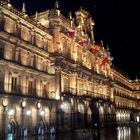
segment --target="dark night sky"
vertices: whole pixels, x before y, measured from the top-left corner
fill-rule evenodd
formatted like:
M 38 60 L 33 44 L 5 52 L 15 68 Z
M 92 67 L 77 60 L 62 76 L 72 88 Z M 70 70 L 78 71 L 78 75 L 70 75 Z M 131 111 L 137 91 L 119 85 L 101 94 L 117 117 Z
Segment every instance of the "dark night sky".
M 95 41 L 100 43 L 100 39 L 104 41 L 104 46 L 109 45 L 110 50 L 112 55 L 114 59 L 112 63 L 131 78 L 134 79 L 137 75 L 139 79 L 140 77 L 140 70 L 139 63 L 140 65 L 139 59 L 140 61 L 139 46 L 139 25 L 140 25 L 138 21 L 140 16 L 139 12 L 140 13 L 138 1 L 120 0 L 59 0 L 60 7 L 61 13 L 66 16 L 68 16 L 67 15 L 69 11 L 73 11 L 74 16 L 74 12 L 82 6 L 85 10 L 89 11 L 93 18 L 95 22 L 94 32 L 95 36 Z M 22 6 L 22 3 L 25 2 L 26 3 L 27 13 L 30 15 L 34 14 L 36 10 L 37 11 L 39 12 L 44 11 L 50 8 L 53 8 L 55 0 L 11 0 L 11 2 L 16 8 L 20 10 Z

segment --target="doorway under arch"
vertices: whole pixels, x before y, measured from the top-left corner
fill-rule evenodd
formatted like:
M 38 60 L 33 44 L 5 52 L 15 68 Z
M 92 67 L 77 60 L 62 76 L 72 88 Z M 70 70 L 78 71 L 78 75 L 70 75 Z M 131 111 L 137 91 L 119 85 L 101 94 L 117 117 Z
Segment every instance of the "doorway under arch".
M 71 107 L 69 102 L 66 101 L 62 103 L 61 106 L 61 112 L 60 116 L 61 128 L 68 130 L 72 129 L 71 128 Z
M 81 103 L 79 103 L 78 106 L 78 115 L 77 120 L 78 124 L 78 128 L 84 128 L 85 124 L 85 109 L 83 104 Z
M 101 105 L 99 108 L 99 118 L 100 126 L 102 127 L 104 124 L 104 107 Z

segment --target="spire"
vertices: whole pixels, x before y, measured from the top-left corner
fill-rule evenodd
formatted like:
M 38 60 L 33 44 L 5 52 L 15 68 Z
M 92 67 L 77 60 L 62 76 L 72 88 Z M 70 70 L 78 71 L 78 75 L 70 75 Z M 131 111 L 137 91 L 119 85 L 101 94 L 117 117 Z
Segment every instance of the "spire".
M 38 21 L 38 12 L 36 10 L 35 17 L 35 21 Z
M 104 46 L 103 41 L 102 39 L 100 43 L 102 47 Z
M 7 0 L 8 4 L 9 9 L 12 5 L 10 4 L 10 0 Z
M 58 0 L 56 0 L 54 7 L 55 9 L 59 9 L 59 5 Z
M 136 74 L 136 78 L 135 81 L 138 81 L 138 78 Z
M 109 53 L 109 46 L 107 44 L 107 50 Z
M 71 21 L 72 19 L 72 14 L 71 10 L 68 14 L 68 17 Z
M 60 16 L 60 13 L 58 0 L 56 0 L 54 7 L 55 11 L 56 11 L 56 15 L 59 16 Z
M 72 13 L 71 10 L 68 14 L 68 19 L 69 17 L 71 27 L 73 27 L 73 25 L 74 21 L 72 17 Z
M 95 25 L 95 24 L 91 16 L 90 17 L 90 22 L 91 26 Z
M 25 3 L 23 3 L 22 8 L 22 13 L 26 14 L 26 8 Z

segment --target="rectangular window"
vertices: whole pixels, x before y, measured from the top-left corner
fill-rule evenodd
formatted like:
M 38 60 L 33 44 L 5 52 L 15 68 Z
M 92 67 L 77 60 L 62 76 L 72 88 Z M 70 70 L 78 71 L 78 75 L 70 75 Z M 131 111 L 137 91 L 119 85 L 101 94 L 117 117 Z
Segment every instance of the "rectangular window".
M 12 91 L 16 91 L 17 89 L 17 77 L 12 77 Z
M 28 94 L 31 95 L 35 95 L 36 94 L 35 85 L 36 82 L 31 80 L 30 82 L 29 80 L 28 87 Z
M 44 84 L 43 87 L 43 97 L 47 97 L 47 84 Z
M 0 47 L 0 58 L 3 58 L 4 56 L 4 49 L 1 45 Z
M 29 94 L 32 94 L 33 92 L 33 81 L 29 81 Z

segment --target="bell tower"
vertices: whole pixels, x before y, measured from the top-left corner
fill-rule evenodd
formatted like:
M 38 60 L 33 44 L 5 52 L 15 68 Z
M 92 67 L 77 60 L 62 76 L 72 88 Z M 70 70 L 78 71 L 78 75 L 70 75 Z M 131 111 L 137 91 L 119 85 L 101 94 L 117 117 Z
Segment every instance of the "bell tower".
M 94 22 L 94 21 L 89 13 L 90 12 L 85 11 L 87 10 L 82 9 L 82 8 L 81 6 L 80 10 L 79 10 L 75 12 L 76 16 L 76 24 L 78 32 L 78 33 L 84 37 L 84 36 L 88 36 L 90 39 L 91 43 L 94 43 L 94 38 L 93 27 L 95 23 Z

